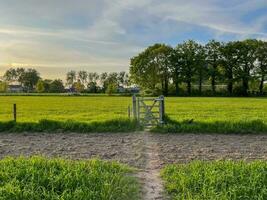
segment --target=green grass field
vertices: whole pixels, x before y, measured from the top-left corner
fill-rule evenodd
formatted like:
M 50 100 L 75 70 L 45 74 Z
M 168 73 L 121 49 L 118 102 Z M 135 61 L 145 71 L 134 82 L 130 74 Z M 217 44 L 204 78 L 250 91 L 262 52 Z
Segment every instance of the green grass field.
M 267 131 L 267 98 L 215 98 L 193 97 L 167 97 L 165 103 L 166 111 L 169 119 L 169 125 L 155 131 L 170 132 L 233 132 L 237 132 L 242 129 L 245 131 L 251 126 L 250 132 L 263 132 Z M 13 103 L 17 103 L 17 122 L 37 122 L 42 119 L 59 121 L 86 122 L 105 122 L 105 121 L 121 119 L 127 120 L 127 108 L 131 103 L 131 97 L 126 97 L 116 96 L 112 97 L 104 96 L 78 96 L 74 97 L 62 96 L 0 96 L 0 121 L 9 121 L 13 119 L 12 111 Z M 185 122 L 192 119 L 194 123 L 189 125 Z
M 21 199 L 41 200 L 62 199 L 66 200 L 77 199 L 96 199 L 103 200 L 112 199 L 116 200 L 125 199 L 138 199 L 139 193 L 139 186 L 136 179 L 128 175 L 131 171 L 129 168 L 123 165 L 112 162 L 106 162 L 98 160 L 82 161 L 74 161 L 59 159 L 46 159 L 42 157 L 33 157 L 29 159 L 23 158 L 6 158 L 0 161 L 0 199 L 10 200 Z
M 12 109 L 13 103 L 17 103 L 18 117 L 18 121 L 23 122 L 30 122 L 39 121 L 40 119 L 57 120 L 63 121 L 68 120 L 73 120 L 82 122 L 97 121 L 102 121 L 120 118 L 127 118 L 127 106 L 131 104 L 131 97 L 112 97 L 102 96 L 98 97 L 94 96 L 90 97 L 72 97 L 50 96 L 0 96 L 0 120 L 5 121 L 12 120 Z M 224 98 L 180 97 L 168 97 L 166 100 L 166 112 L 171 119 L 180 121 L 188 119 L 192 119 L 203 122 L 206 121 L 243 121 L 262 120 L 267 123 L 267 98 Z
M 162 176 L 165 183 L 166 191 L 171 195 L 172 199 L 179 200 L 185 199 L 190 200 L 200 200 L 204 199 L 215 200 L 227 199 L 236 200 L 249 200 L 254 199 L 263 200 L 267 199 L 267 163 L 263 161 L 255 161 L 251 163 L 228 161 L 221 161 L 205 162 L 197 161 L 189 164 L 177 165 L 170 165 L 165 167 L 162 171 Z

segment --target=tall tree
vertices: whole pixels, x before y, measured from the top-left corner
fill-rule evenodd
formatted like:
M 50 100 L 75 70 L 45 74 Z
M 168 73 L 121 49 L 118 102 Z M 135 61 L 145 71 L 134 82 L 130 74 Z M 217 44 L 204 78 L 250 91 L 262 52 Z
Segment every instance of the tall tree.
M 64 86 L 62 80 L 58 79 L 56 79 L 52 81 L 49 87 L 49 92 L 55 93 L 59 93 L 64 92 Z
M 219 73 L 218 68 L 221 62 L 221 43 L 214 40 L 212 40 L 208 42 L 205 47 L 206 53 L 206 60 L 208 64 L 208 70 L 209 74 L 211 83 L 211 86 L 213 94 L 216 92 L 216 80 Z
M 45 90 L 44 81 L 40 79 L 39 79 L 36 86 L 36 90 L 38 93 L 42 93 L 46 91 Z
M 159 79 L 158 68 L 153 61 L 153 59 L 152 50 L 156 47 L 154 46 L 150 46 L 138 55 L 132 58 L 131 57 L 130 68 L 130 79 L 131 79 L 133 83 L 137 84 L 142 87 L 140 88 L 147 89 L 148 89 L 154 92 L 156 91 L 156 86 L 159 82 Z
M 82 71 L 78 71 L 78 78 L 81 82 L 81 85 L 82 83 L 85 87 L 87 83 L 87 79 L 88 75 L 86 71 L 80 70 Z
M 106 91 L 107 87 L 107 81 L 108 73 L 106 72 L 104 72 L 100 74 L 100 81 L 102 85 L 104 93 Z
M 258 41 L 258 44 L 256 52 L 257 59 L 256 72 L 259 76 L 260 81 L 259 90 L 259 91 L 262 96 L 263 92 L 264 82 L 265 82 L 267 74 L 267 42 L 265 41 Z
M 178 95 L 179 93 L 179 84 L 182 80 L 181 76 L 181 72 L 183 63 L 183 56 L 181 51 L 181 44 L 178 44 L 176 48 L 172 51 L 171 56 L 171 64 L 172 62 L 171 69 L 171 75 L 173 82 L 175 86 L 175 94 Z
M 173 51 L 172 47 L 162 44 L 157 44 L 157 48 L 153 49 L 153 60 L 158 69 L 157 68 L 161 82 L 161 86 L 163 95 L 167 96 L 169 92 L 169 83 L 171 75 L 170 76 L 171 71 L 172 61 L 172 55 Z
M 73 85 L 76 79 L 76 72 L 72 70 L 68 72 L 66 76 L 67 85 L 68 85 L 70 89 Z
M 202 87 L 206 73 L 207 69 L 207 64 L 205 60 L 205 50 L 203 46 L 199 44 L 197 48 L 196 47 L 195 59 L 196 73 L 198 81 L 198 88 L 200 96 L 202 93 Z
M 241 80 L 242 84 L 242 92 L 243 96 L 247 96 L 248 94 L 249 85 L 249 81 L 251 78 L 251 73 L 255 68 L 256 54 L 257 44 L 257 40 L 247 39 L 249 40 L 239 41 L 236 42 L 237 54 L 238 63 L 237 68 L 238 66 L 236 76 Z
M 33 91 L 33 90 L 37 83 L 40 78 L 39 73 L 34 69 L 28 68 L 30 69 L 28 69 L 23 72 L 22 73 L 19 79 L 23 86 L 28 92 Z
M 192 85 L 193 77 L 195 74 L 197 70 L 197 67 L 199 63 L 199 61 L 196 56 L 198 54 L 199 48 L 199 44 L 193 41 L 194 40 L 189 40 L 180 45 L 178 45 L 177 48 L 181 48 L 178 50 L 181 52 L 182 58 L 182 65 L 181 72 L 183 79 L 187 85 L 187 91 L 188 95 L 191 95 Z
M 131 59 L 130 74 L 133 81 L 138 84 L 143 88 L 149 89 L 155 91 L 157 85 L 160 85 L 163 94 L 166 95 L 168 94 L 168 89 L 170 77 L 171 65 L 171 57 L 172 47 L 162 44 L 156 44 L 149 47 L 144 51 L 137 56 Z
M 235 79 L 235 71 L 237 67 L 238 63 L 238 57 L 237 42 L 229 42 L 225 44 L 222 44 L 221 52 L 222 58 L 222 63 L 223 75 L 225 78 L 227 85 L 227 90 L 229 95 L 231 96 L 233 93 L 233 86 Z

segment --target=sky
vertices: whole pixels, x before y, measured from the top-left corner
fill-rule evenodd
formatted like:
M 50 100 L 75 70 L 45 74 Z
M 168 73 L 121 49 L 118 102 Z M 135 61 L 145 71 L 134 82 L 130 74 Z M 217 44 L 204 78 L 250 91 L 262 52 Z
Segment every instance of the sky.
M 84 70 L 92 72 L 101 72 L 128 71 L 130 58 L 136 55 L 150 45 L 157 43 L 164 43 L 174 46 L 186 40 L 191 39 L 203 44 L 212 39 L 224 41 L 252 38 L 267 40 L 267 0 L 138 0 L 0 0 L 0 76 L 2 76 L 5 70 L 11 67 L 34 67 L 40 72 L 42 77 L 49 78 L 64 78 L 67 71 L 72 70 Z

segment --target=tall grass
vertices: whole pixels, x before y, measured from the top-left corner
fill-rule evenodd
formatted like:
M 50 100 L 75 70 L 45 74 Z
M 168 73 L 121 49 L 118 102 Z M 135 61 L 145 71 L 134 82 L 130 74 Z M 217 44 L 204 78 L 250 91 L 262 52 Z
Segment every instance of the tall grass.
M 9 200 L 21 200 L 25 199 L 38 200 L 43 200 L 62 199 L 67 200 L 78 199 L 106 200 L 110 199 L 119 200 L 123 199 L 125 200 L 138 199 L 139 187 L 135 179 L 127 174 L 131 172 L 130 169 L 123 165 L 118 164 L 114 162 L 106 162 L 98 160 L 82 161 L 74 161 L 59 159 L 46 159 L 42 157 L 33 157 L 29 159 L 24 158 L 6 158 L 0 161 L 0 199 Z
M 0 122 L 0 132 L 71 132 L 84 133 L 88 133 L 95 132 L 93 133 L 102 132 L 129 132 L 138 130 L 142 130 L 142 127 L 135 120 L 125 119 L 116 119 L 100 122 L 93 122 L 87 123 L 83 122 L 67 121 L 63 122 L 61 121 L 45 120 L 41 120 L 38 122 L 16 122 L 12 121 L 6 122 Z
M 185 199 L 190 200 L 201 200 L 205 199 L 214 200 L 263 200 L 267 199 L 267 161 L 255 161 L 250 163 L 229 161 L 220 161 L 206 162 L 196 161 L 189 164 L 171 165 L 165 167 L 162 172 L 162 176 L 164 180 L 166 189 L 172 199 L 179 200 Z
M 176 121 L 171 119 L 166 116 L 165 124 L 163 125 L 158 126 L 151 129 L 152 132 L 165 133 L 236 133 L 240 134 L 257 133 L 267 133 L 267 123 L 265 123 L 261 120 L 243 121 L 207 121 L 209 122 L 201 121 L 188 120 L 180 121 Z

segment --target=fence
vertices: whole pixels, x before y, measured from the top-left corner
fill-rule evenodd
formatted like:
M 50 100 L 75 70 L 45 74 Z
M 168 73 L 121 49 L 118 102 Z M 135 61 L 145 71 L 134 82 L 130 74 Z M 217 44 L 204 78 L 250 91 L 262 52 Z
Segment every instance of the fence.
M 145 126 L 154 126 L 159 124 L 163 124 L 164 122 L 165 109 L 164 96 L 156 97 L 158 98 L 146 97 L 136 97 L 135 94 L 132 98 L 132 114 L 134 118 L 134 119 L 138 120 L 139 123 Z M 129 107 L 128 108 L 128 115 L 130 118 L 130 112 L 131 114 Z

